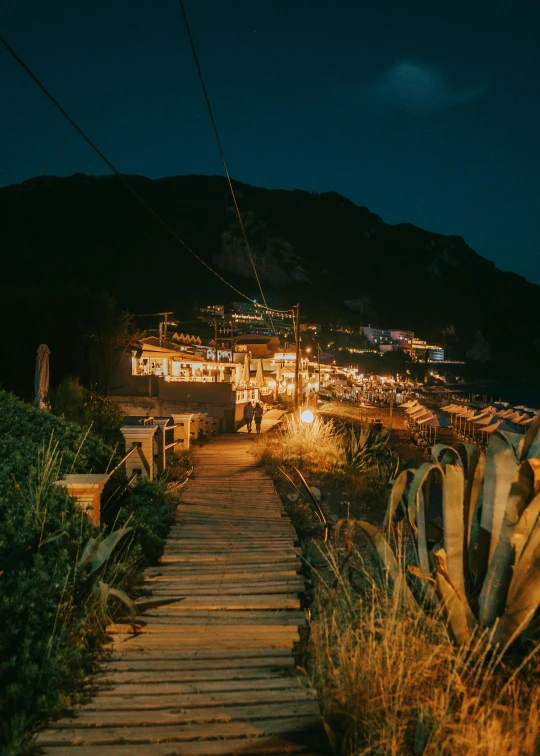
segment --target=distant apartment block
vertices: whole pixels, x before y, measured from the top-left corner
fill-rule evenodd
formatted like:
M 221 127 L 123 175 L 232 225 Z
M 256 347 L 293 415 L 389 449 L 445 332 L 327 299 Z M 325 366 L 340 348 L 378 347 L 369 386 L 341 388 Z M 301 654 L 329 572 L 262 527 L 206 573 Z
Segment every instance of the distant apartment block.
M 389 330 L 378 329 L 368 326 L 366 327 L 362 327 L 362 332 L 369 340 L 373 344 L 380 347 L 381 344 L 386 345 L 392 345 L 392 338 Z
M 425 341 L 415 337 L 414 332 L 408 330 L 396 329 L 379 329 L 369 326 L 361 328 L 364 334 L 382 353 L 394 350 L 400 350 L 405 352 L 410 355 L 413 360 L 419 361 L 440 362 L 444 362 L 444 349 L 438 346 L 430 345 Z
M 414 338 L 412 344 L 412 350 L 414 355 L 414 359 L 421 361 L 436 362 L 444 362 L 444 349 L 441 347 L 433 345 L 429 345 L 426 341 Z

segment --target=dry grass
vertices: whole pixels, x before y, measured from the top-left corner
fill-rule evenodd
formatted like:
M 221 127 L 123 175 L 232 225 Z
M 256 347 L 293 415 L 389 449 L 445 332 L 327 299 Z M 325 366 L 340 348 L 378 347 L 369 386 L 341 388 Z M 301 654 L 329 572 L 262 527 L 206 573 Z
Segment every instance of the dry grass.
M 313 468 L 325 473 L 330 473 L 343 467 L 344 461 L 344 446 L 342 434 L 338 431 L 333 422 L 324 422 L 320 417 L 316 417 L 312 423 L 304 423 L 289 414 L 282 429 L 276 434 L 265 435 L 258 446 L 258 451 L 261 461 L 265 464 L 277 464 L 281 465 Z
M 392 590 L 369 563 L 364 564 L 357 548 L 353 549 L 343 570 L 343 552 L 331 546 L 326 553 L 328 565 L 319 583 L 310 640 L 310 671 L 321 694 L 323 712 L 338 753 L 398 756 L 415 754 L 459 756 L 469 754 L 480 756 L 533 756 L 540 753 L 539 683 L 531 662 L 515 675 L 491 653 L 486 636 L 476 636 L 468 647 L 457 649 L 452 645 L 440 620 L 426 613 L 419 605 L 407 603 L 399 589 Z

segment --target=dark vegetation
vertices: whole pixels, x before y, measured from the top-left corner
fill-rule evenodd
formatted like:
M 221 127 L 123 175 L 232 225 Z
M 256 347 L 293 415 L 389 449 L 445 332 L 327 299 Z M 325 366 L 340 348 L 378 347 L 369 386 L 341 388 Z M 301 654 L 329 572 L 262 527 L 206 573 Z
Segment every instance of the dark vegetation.
M 103 526 L 98 530 L 56 482 L 65 473 L 103 472 L 114 467 L 121 455 L 86 424 L 93 413 L 86 407 L 71 405 L 71 411 L 78 413 L 83 426 L 29 406 L 4 391 L 0 396 L 0 753 L 13 755 L 27 752 L 35 725 L 65 708 L 81 680 L 96 664 L 109 616 L 126 615 L 130 597 L 136 595 L 144 566 L 160 556 L 176 505 L 167 489 L 167 480 L 140 481 L 126 490 L 122 471 L 115 473 L 104 492 Z M 112 423 L 103 398 L 90 406 L 98 407 L 96 428 L 106 437 L 112 434 Z M 112 530 L 119 535 L 107 539 Z
M 300 299 L 304 316 L 316 322 L 328 321 L 358 328 L 361 324 L 412 329 L 428 340 L 443 344 L 449 357 L 467 359 L 470 377 L 535 377 L 540 366 L 540 342 L 534 325 L 540 304 L 540 288 L 515 274 L 503 272 L 473 251 L 459 236 L 446 237 L 406 224 L 391 226 L 376 215 L 333 192 L 318 195 L 303 191 L 266 190 L 236 182 L 238 197 L 267 298 L 272 305 L 285 308 Z M 187 321 L 194 321 L 193 307 L 211 302 L 227 302 L 236 296 L 183 249 L 115 178 L 77 175 L 67 178 L 42 177 L 0 189 L 0 246 L 10 261 L 11 275 L 2 288 L 3 323 L 12 324 L 5 335 L 5 349 L 11 356 L 2 377 L 5 387 L 30 395 L 36 345 L 43 341 L 50 345 L 53 384 L 65 373 L 78 373 L 85 384 L 98 380 L 90 371 L 98 372 L 100 385 L 106 387 L 111 345 L 117 333 L 125 331 L 125 310 L 142 315 L 168 308 Z M 192 248 L 250 296 L 259 296 L 233 210 L 225 180 L 219 177 L 185 176 L 154 180 L 132 176 L 133 186 Z M 507 315 L 519 311 L 519 328 Z M 104 284 L 113 297 L 100 292 Z M 21 384 L 21 375 L 28 375 L 26 386 Z

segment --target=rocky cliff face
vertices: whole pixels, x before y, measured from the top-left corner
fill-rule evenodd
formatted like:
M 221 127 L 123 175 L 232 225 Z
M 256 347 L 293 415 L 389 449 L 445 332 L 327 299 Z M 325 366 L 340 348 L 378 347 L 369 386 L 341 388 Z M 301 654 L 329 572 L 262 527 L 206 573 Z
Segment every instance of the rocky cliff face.
M 315 320 L 332 320 L 413 329 L 428 339 L 446 343 L 456 355 L 509 365 L 515 370 L 525 372 L 540 364 L 540 346 L 537 335 L 540 288 L 511 273 L 504 273 L 472 250 L 459 236 L 446 237 L 406 224 L 394 226 L 336 193 L 314 194 L 303 191 L 268 190 L 237 183 L 238 198 L 249 240 L 268 302 L 282 309 L 300 300 L 304 315 Z M 0 245 L 13 271 L 9 278 L 3 276 L 4 322 L 39 290 L 57 291 L 73 282 L 93 288 L 106 288 L 127 308 L 138 314 L 166 309 L 192 316 L 192 306 L 238 299 L 169 235 L 115 177 L 92 177 L 77 175 L 67 178 L 44 177 L 0 189 Z M 225 180 L 219 177 L 185 176 L 154 180 L 133 176 L 129 181 L 179 236 L 239 289 L 258 299 L 259 293 Z

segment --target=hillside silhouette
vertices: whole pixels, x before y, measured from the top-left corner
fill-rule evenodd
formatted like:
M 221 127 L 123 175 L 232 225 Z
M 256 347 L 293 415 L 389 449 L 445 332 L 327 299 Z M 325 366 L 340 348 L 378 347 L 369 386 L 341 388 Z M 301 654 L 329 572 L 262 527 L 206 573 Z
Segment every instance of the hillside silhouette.
M 530 377 L 540 363 L 540 345 L 536 325 L 540 304 L 540 287 L 515 274 L 501 271 L 469 247 L 459 236 L 444 236 L 407 224 L 392 225 L 335 192 L 316 194 L 300 190 L 271 190 L 233 182 L 268 303 L 282 309 L 300 301 L 303 315 L 313 321 L 349 323 L 354 329 L 363 324 L 411 329 L 427 340 L 445 344 L 449 354 L 503 373 Z M 110 292 L 122 307 L 136 314 L 166 309 L 181 317 L 193 318 L 193 307 L 240 299 L 175 241 L 115 176 L 94 177 L 77 174 L 67 178 L 39 177 L 0 189 L 0 244 L 5 262 L 2 289 L 2 309 L 9 342 L 16 354 L 34 350 L 40 341 L 52 341 L 44 330 L 47 307 L 56 308 L 66 338 L 70 338 L 69 318 L 77 315 L 67 292 L 71 286 Z M 139 176 L 128 177 L 135 189 L 192 249 L 248 296 L 261 300 L 224 177 L 182 176 L 152 180 Z

